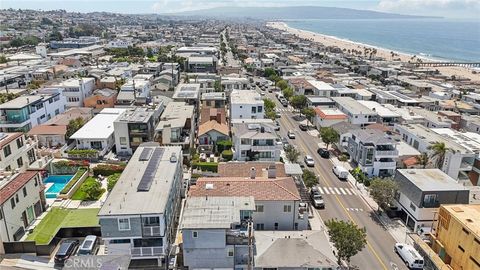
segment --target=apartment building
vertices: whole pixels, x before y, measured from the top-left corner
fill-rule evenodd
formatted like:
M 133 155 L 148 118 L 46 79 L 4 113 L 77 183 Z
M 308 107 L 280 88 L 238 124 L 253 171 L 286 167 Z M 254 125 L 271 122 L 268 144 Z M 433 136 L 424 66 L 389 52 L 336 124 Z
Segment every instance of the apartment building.
M 162 103 L 153 108 L 137 107 L 128 109 L 119 116 L 113 123 L 116 151 L 117 155 L 124 155 L 128 156 L 133 154 L 138 146 L 145 142 L 149 142 L 154 140 L 155 128 L 158 122 L 160 115 L 163 111 L 163 103 Z
M 85 98 L 91 96 L 95 87 L 95 78 L 82 78 L 78 79 L 72 78 L 51 86 L 56 88 L 64 89 L 60 91 L 66 100 L 66 105 L 68 108 L 75 107 L 82 107 L 84 103 Z
M 279 161 L 282 146 L 276 142 L 277 136 L 275 132 L 275 125 L 271 119 L 269 123 L 260 122 L 258 123 L 234 123 L 232 129 L 232 134 L 234 150 L 234 154 L 233 159 L 239 161 Z
M 395 123 L 399 123 L 401 118 L 401 115 L 396 112 L 392 111 L 389 109 L 374 101 L 366 100 L 359 100 L 358 102 L 363 105 L 370 109 L 378 114 L 378 120 L 377 118 L 378 123 L 380 123 L 386 125 L 394 125 Z
M 183 102 L 169 102 L 165 108 L 155 129 L 156 135 L 155 134 L 156 141 L 163 145 L 181 145 L 185 154 L 188 154 L 188 149 L 193 146 L 196 128 L 195 113 L 195 107 L 192 105 L 188 105 Z
M 480 205 L 474 205 L 455 204 L 451 205 L 441 205 L 438 214 L 438 220 L 435 231 L 432 234 L 432 248 L 435 253 L 439 255 L 441 259 L 453 269 L 473 270 L 480 269 Z
M 98 151 L 98 157 L 101 157 L 108 153 L 115 144 L 114 127 L 114 123 L 125 110 L 120 108 L 108 108 L 104 109 L 89 121 L 71 136 L 70 139 L 75 140 L 77 149 L 93 149 Z
M 404 141 L 419 151 L 431 155 L 433 151 L 428 147 L 437 142 L 445 143 L 446 147 L 450 150 L 446 151 L 444 162 L 440 169 L 454 179 L 463 180 L 468 180 L 468 174 L 472 169 L 475 158 L 478 154 L 467 148 L 468 144 L 460 144 L 447 136 L 443 136 L 441 133 L 444 128 L 436 129 L 431 129 L 419 124 L 410 124 L 406 125 L 395 125 L 395 131 L 400 134 L 400 135 Z
M 44 89 L 41 94 L 27 95 L 18 97 L 2 104 L 0 104 L 0 130 L 3 132 L 28 132 L 33 127 L 41 124 L 61 113 L 65 110 L 66 102 L 65 97 L 62 96 L 58 89 Z
M 44 187 L 42 183 L 41 173 L 38 171 L 28 171 L 21 173 L 3 175 L 0 179 L 0 242 L 8 242 L 19 241 L 24 235 L 27 228 L 34 222 L 35 218 L 41 215 L 46 210 L 46 203 L 44 191 Z
M 370 109 L 357 101 L 350 97 L 332 97 L 332 99 L 336 104 L 337 108 L 348 116 L 348 121 L 352 124 L 362 126 L 362 127 L 371 124 L 376 123 L 378 118 L 378 114 L 374 110 Z
M 431 128 L 450 128 L 453 126 L 455 126 L 455 122 L 445 116 L 441 115 L 436 112 L 434 112 L 420 108 L 415 107 L 410 109 L 413 113 L 421 116 L 425 119 L 423 123 L 426 127 Z
M 198 109 L 200 101 L 200 84 L 196 83 L 191 83 L 185 84 L 181 83 L 183 84 L 178 84 L 172 97 L 173 100 L 177 102 L 185 102 L 186 104 L 196 106 L 194 107 Z
M 315 116 L 313 120 L 313 123 L 319 131 L 322 127 L 329 127 L 337 123 L 347 121 L 347 116 L 342 112 L 336 108 L 326 108 L 316 107 L 315 110 L 316 115 Z
M 383 131 L 371 129 L 358 129 L 350 131 L 347 150 L 353 162 L 357 163 L 364 173 L 371 177 L 374 176 L 386 177 L 391 176 L 395 173 L 397 159 L 399 154 L 396 148 L 397 143 L 390 136 L 385 134 Z
M 182 183 L 182 154 L 181 147 L 175 146 L 161 146 L 157 143 L 145 143 L 138 147 L 98 214 L 102 237 L 105 243 L 105 251 L 107 255 L 124 255 L 131 256 L 132 260 L 151 259 L 157 260 L 159 266 L 165 266 L 167 256 L 170 254 L 170 248 L 175 235 L 178 211 L 180 207 L 180 190 Z
M 226 97 L 225 92 L 210 92 L 208 93 L 202 93 L 201 96 L 201 104 L 202 108 L 208 107 L 217 108 L 225 108 L 226 102 Z
M 20 171 L 24 171 L 31 164 L 37 160 L 35 153 L 36 144 L 33 140 L 27 139 L 23 133 L 18 132 L 16 133 L 0 133 L 0 170 L 13 171 L 17 169 Z
M 252 218 L 255 230 L 272 230 L 279 231 L 306 230 L 308 226 L 307 202 L 303 202 L 300 195 L 293 178 L 289 177 L 276 177 L 276 170 L 269 170 L 267 176 L 257 174 L 256 167 L 250 168 L 250 177 L 217 177 L 201 178 L 197 179 L 196 185 L 191 187 L 189 191 L 189 198 L 194 197 L 208 198 L 212 197 L 254 197 L 256 210 L 253 213 Z
M 186 202 L 180 224 L 180 228 L 182 232 L 183 248 L 183 257 L 184 265 L 190 269 L 211 268 L 238 269 L 253 265 L 254 236 L 254 232 L 252 224 L 252 216 L 255 209 L 255 202 L 253 196 L 245 197 L 229 197 L 199 196 L 197 197 L 189 197 Z
M 264 119 L 264 103 L 259 93 L 252 91 L 233 90 L 230 95 L 230 119 Z
M 433 221 L 437 218 L 436 213 L 441 204 L 469 204 L 469 190 L 461 184 L 457 183 L 454 179 L 438 169 L 398 169 L 395 175 L 394 180 L 398 183 L 399 189 L 395 198 L 396 204 L 400 210 L 400 216 L 407 226 L 416 232 L 423 233 L 428 233 L 432 228 Z
M 98 111 L 105 108 L 113 108 L 116 102 L 117 94 L 117 90 L 110 89 L 106 88 L 107 89 L 101 89 L 95 90 L 91 96 L 84 99 L 84 106 L 86 107 L 93 108 Z
M 120 91 L 121 92 L 125 92 L 132 93 L 135 99 L 138 98 L 146 98 L 150 97 L 151 84 L 149 80 L 143 79 L 130 79 L 121 86 Z

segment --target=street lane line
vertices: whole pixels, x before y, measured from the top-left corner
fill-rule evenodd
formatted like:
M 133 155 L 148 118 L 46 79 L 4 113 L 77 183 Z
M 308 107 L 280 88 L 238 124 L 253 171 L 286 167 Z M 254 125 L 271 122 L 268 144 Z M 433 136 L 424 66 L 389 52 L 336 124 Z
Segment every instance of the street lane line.
M 382 260 L 377 252 L 373 247 L 369 241 L 367 239 L 367 246 L 377 260 L 381 265 L 384 270 L 388 270 L 387 266 L 385 264 Z M 345 212 L 348 217 L 355 225 L 359 226 L 357 223 L 346 209 L 345 206 L 339 198 L 339 196 L 335 195 L 334 195 L 337 201 L 342 208 Z M 306 153 L 308 153 L 307 149 L 301 139 L 299 139 L 298 142 L 299 147 Z M 281 122 L 283 122 L 285 126 L 292 126 L 292 124 L 287 120 L 285 119 L 289 116 L 282 118 L 281 117 Z M 323 175 L 324 174 L 320 174 L 322 180 L 325 184 L 328 188 L 329 187 L 329 183 Z M 321 171 L 317 168 L 319 167 L 315 168 L 319 173 Z M 286 122 L 287 124 L 284 123 Z M 330 161 L 333 163 L 331 160 Z

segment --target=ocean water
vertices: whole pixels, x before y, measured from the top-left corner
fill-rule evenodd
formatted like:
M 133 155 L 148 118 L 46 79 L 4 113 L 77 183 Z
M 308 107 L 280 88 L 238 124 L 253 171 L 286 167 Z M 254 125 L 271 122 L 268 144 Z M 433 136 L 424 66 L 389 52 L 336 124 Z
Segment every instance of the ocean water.
M 444 60 L 475 62 L 480 62 L 480 20 L 428 19 L 415 19 L 401 20 L 397 19 L 353 20 L 326 20 L 319 19 L 315 20 L 300 20 L 284 21 L 291 27 L 345 39 L 352 41 L 384 48 L 391 50 L 435 59 Z

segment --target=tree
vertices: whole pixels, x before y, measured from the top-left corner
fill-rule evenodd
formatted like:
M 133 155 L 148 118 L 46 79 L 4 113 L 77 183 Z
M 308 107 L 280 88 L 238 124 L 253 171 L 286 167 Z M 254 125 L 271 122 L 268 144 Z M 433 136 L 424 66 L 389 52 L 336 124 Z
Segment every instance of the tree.
M 282 91 L 288 87 L 288 85 L 287 81 L 283 80 L 281 80 L 277 82 L 277 87 L 279 87 Z
M 223 88 L 221 84 L 221 81 L 219 80 L 215 80 L 214 85 L 214 91 L 217 92 L 222 92 Z
M 265 97 L 264 102 L 265 111 L 272 111 L 274 110 L 276 106 L 275 102 L 274 102 L 270 99 Z
M 445 159 L 446 153 L 450 151 L 451 150 L 447 147 L 446 146 L 444 142 L 438 142 L 438 141 L 428 147 L 428 150 L 431 150 L 432 152 L 430 156 L 430 157 L 435 159 L 435 164 L 437 168 L 441 169 L 443 166 L 444 161 Z
M 116 173 L 114 174 L 109 176 L 107 180 L 107 190 L 110 191 L 111 191 L 117 182 L 121 174 L 120 173 Z
M 66 134 L 67 140 L 71 136 L 82 127 L 85 123 L 84 119 L 80 117 L 78 117 L 78 118 L 70 120 L 67 126 L 67 130 Z
M 7 57 L 6 56 L 2 54 L 1 56 L 0 54 L 0 64 L 7 63 L 8 61 Z
M 430 162 L 428 154 L 424 152 L 420 155 L 415 157 L 418 164 L 422 165 L 422 167 L 424 170 L 429 163 Z
M 350 263 L 350 258 L 354 256 L 364 248 L 367 242 L 366 239 L 366 228 L 359 228 L 357 225 L 350 221 L 345 221 L 341 220 L 331 219 L 326 222 L 325 224 L 328 229 L 328 232 L 330 240 L 333 244 L 336 250 L 337 263 L 340 265 L 342 260 L 346 261 L 349 266 Z
M 320 129 L 320 133 L 319 135 L 322 140 L 326 145 L 327 150 L 328 149 L 329 145 L 333 143 L 338 142 L 339 138 L 339 134 L 332 128 L 330 127 L 325 127 Z
M 309 107 L 308 107 L 301 109 L 301 113 L 306 116 L 307 120 L 308 118 L 310 122 L 313 122 L 313 117 L 315 117 L 316 113 L 314 109 Z
M 288 145 L 285 150 L 287 160 L 292 163 L 296 163 L 298 159 L 299 155 L 300 157 L 300 152 L 292 145 Z
M 272 75 L 277 75 L 277 72 L 272 68 L 265 68 L 264 73 L 264 77 L 270 78 L 269 77 Z
M 82 190 L 84 191 L 86 200 L 97 200 L 104 191 L 104 190 L 102 187 L 100 182 L 96 181 L 91 181 L 93 182 L 87 182 L 82 186 Z
M 304 183 L 306 187 L 310 188 L 318 184 L 318 180 L 315 174 L 311 170 L 305 169 L 303 171 L 302 178 Z
M 57 30 L 53 30 L 50 34 L 48 38 L 51 41 L 59 41 L 63 40 L 63 37 L 61 33 Z
M 284 97 L 288 100 L 292 97 L 294 93 L 292 88 L 288 87 L 286 88 L 282 91 Z
M 398 183 L 391 179 L 386 179 L 376 178 L 371 181 L 369 189 L 370 195 L 373 199 L 378 205 L 380 211 L 381 208 L 384 209 L 392 204 L 394 200 L 396 192 L 398 191 Z
M 306 96 L 302 95 L 298 95 L 291 97 L 290 101 L 292 106 L 296 109 L 299 110 L 303 109 L 306 105 L 307 107 L 307 100 Z

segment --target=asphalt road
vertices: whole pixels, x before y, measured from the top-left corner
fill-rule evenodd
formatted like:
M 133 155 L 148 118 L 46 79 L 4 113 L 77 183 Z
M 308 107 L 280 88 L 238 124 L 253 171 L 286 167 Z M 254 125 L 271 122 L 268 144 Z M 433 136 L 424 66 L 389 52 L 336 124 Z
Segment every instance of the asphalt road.
M 267 97 L 275 101 L 282 115 L 279 119 L 281 128 L 280 131 L 282 138 L 286 136 L 288 130 L 294 130 L 297 139 L 289 140 L 291 144 L 296 145 L 302 154 L 298 161 L 303 161 L 304 155 L 307 154 L 313 157 L 315 161 L 315 168 L 308 168 L 315 172 L 319 177 L 319 186 L 324 193 L 325 209 L 319 211 L 320 215 L 323 220 L 336 219 L 352 221 L 360 227 L 367 227 L 367 244 L 365 248 L 355 256 L 351 258 L 351 265 L 363 270 L 382 270 L 407 269 L 401 259 L 394 253 L 393 249 L 395 242 L 393 238 L 378 220 L 373 212 L 364 200 L 354 192 L 355 187 L 348 182 L 339 180 L 332 172 L 333 165 L 331 161 L 320 157 L 317 152 L 317 146 L 321 139 L 311 135 L 305 131 L 302 131 L 298 128 L 299 122 L 292 118 L 294 115 L 291 110 L 283 107 L 278 101 L 272 93 L 268 93 Z

